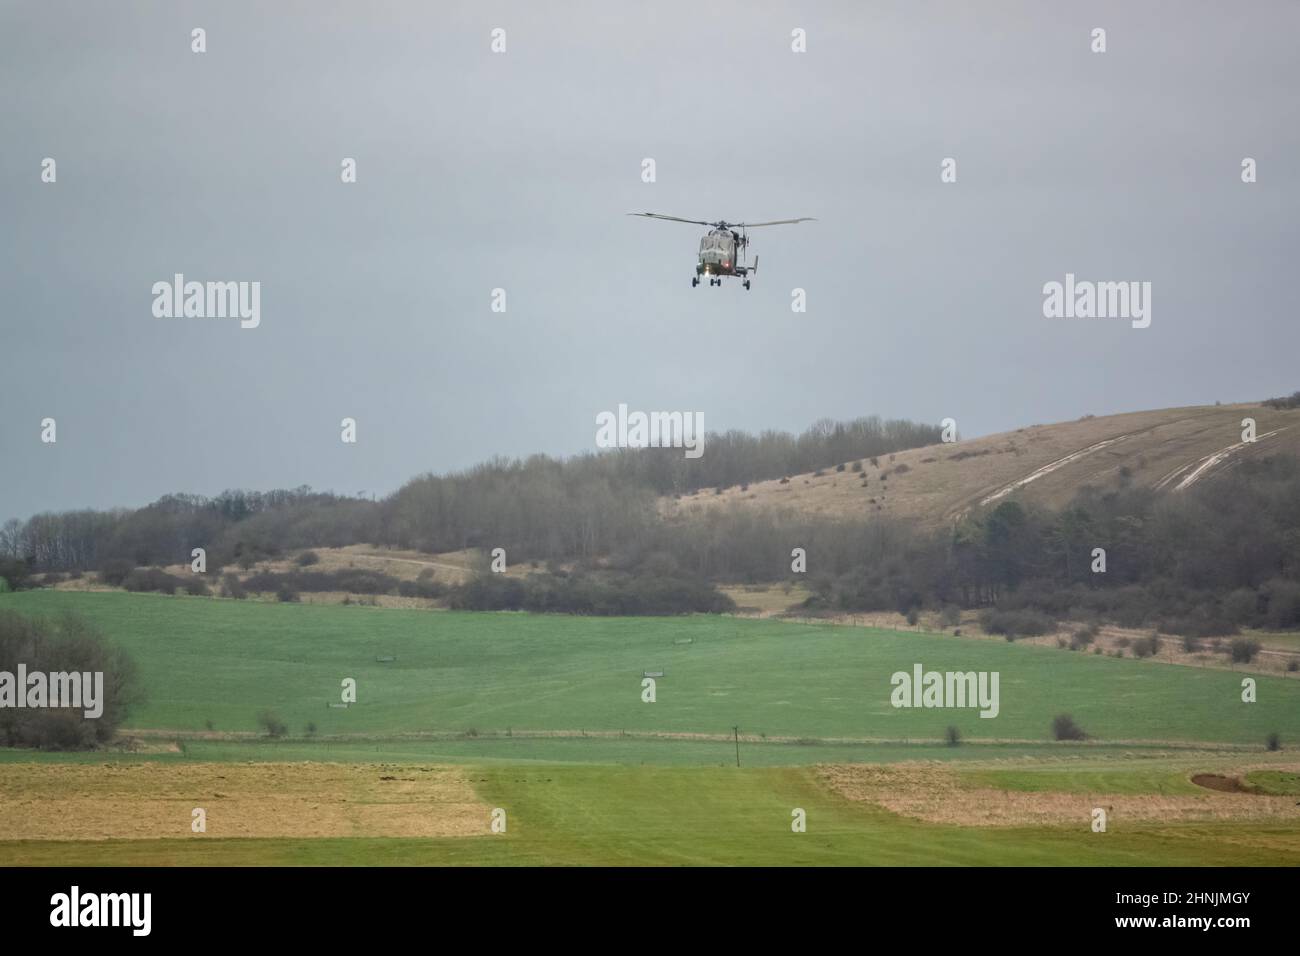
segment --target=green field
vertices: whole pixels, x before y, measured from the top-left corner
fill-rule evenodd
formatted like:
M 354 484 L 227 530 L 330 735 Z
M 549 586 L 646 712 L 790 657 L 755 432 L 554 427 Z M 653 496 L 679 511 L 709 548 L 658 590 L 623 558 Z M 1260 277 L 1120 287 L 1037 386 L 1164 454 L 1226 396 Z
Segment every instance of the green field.
M 0 608 L 51 616 L 70 609 L 91 618 L 137 660 L 147 698 L 127 722 L 155 751 L 64 755 L 0 750 L 0 775 L 7 764 L 136 766 L 146 764 L 339 762 L 362 765 L 454 764 L 463 768 L 483 805 L 509 808 L 508 833 L 448 838 L 17 840 L 0 842 L 0 864 L 582 864 L 1295 865 L 1300 862 L 1300 818 L 1134 822 L 1119 815 L 1107 834 L 1090 833 L 1087 818 L 1049 825 L 994 827 L 924 822 L 828 790 L 812 765 L 952 766 L 957 787 L 1022 795 L 1100 794 L 1193 801 L 1221 799 L 1190 782 L 1190 774 L 1254 766 L 1247 782 L 1260 794 L 1293 794 L 1297 777 L 1288 755 L 1263 752 L 1267 733 L 1300 740 L 1300 681 L 1256 675 L 1259 703 L 1240 702 L 1241 673 L 1072 653 L 1050 648 L 913 633 L 713 617 L 616 619 L 293 605 L 108 593 L 38 591 L 0 595 Z M 1001 676 L 999 717 L 981 720 L 975 710 L 891 708 L 889 675 L 919 662 L 928 670 L 997 671 Z M 1084 744 L 1051 741 L 1051 717 L 1069 711 L 1093 738 Z M 289 738 L 255 737 L 257 712 L 269 706 L 289 723 Z M 357 680 L 358 702 L 347 709 L 330 709 L 346 676 Z M 641 702 L 642 673 L 662 669 L 656 703 Z M 966 743 L 950 748 L 940 740 L 948 724 L 959 727 Z M 791 809 L 807 810 L 808 832 L 790 832 Z M 738 769 L 732 727 L 742 734 Z
M 1239 673 L 1059 651 L 1051 648 L 912 633 L 701 616 L 681 618 L 596 618 L 276 604 L 143 595 L 38 591 L 0 595 L 0 607 L 49 616 L 69 609 L 91 617 L 139 661 L 148 699 L 129 720 L 132 727 L 188 731 L 255 731 L 257 711 L 272 706 L 297 734 L 313 721 L 321 735 L 534 731 L 730 734 L 733 725 L 749 736 L 819 739 L 937 740 L 952 723 L 965 737 L 1047 743 L 1053 716 L 1067 711 L 1097 740 L 1192 741 L 1261 745 L 1269 731 L 1300 740 L 1300 681 L 1257 675 L 1259 702 L 1241 703 Z M 981 719 L 975 710 L 892 708 L 890 676 L 919 662 L 928 669 L 1000 672 L 1000 715 Z M 357 680 L 358 702 L 348 709 L 330 709 L 345 677 Z M 654 705 L 641 702 L 641 677 L 646 670 L 662 670 Z

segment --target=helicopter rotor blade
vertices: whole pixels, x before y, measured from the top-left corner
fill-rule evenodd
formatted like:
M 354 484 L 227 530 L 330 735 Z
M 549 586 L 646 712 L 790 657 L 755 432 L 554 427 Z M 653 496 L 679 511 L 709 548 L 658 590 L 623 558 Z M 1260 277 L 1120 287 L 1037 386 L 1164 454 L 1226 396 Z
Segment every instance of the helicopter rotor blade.
M 706 221 L 692 220 L 649 212 L 642 213 L 629 213 L 626 215 L 660 219 L 668 221 L 673 221 L 707 226 L 713 224 Z
M 753 223 L 738 223 L 733 225 L 740 228 L 752 228 L 784 224 L 796 224 L 805 221 L 817 221 L 812 217 L 801 217 L 801 218 L 782 220 Z

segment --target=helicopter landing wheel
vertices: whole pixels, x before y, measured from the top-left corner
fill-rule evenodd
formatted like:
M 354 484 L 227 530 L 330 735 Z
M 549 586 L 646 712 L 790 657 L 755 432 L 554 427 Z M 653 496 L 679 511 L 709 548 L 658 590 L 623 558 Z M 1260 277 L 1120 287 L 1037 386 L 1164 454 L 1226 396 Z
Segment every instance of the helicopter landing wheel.
M 751 286 L 750 285 L 750 280 L 746 279 L 743 283 L 743 287 L 747 290 L 749 290 Z
M 692 287 L 697 287 L 699 283 L 699 279 L 697 275 L 696 277 L 693 277 L 691 281 Z

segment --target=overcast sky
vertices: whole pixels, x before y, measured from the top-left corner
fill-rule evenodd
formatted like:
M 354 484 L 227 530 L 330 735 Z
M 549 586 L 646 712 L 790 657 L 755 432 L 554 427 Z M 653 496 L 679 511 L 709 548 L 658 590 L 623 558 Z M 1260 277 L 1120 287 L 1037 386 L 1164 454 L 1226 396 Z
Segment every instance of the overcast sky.
M 1255 399 L 1300 389 L 1300 333 L 1295 305 L 1300 129 L 1300 4 L 1280 3 L 570 3 L 23 3 L 0 5 L 0 402 L 0 519 L 74 507 L 139 506 L 167 492 L 299 486 L 385 495 L 419 472 L 459 469 L 493 455 L 567 454 L 593 448 L 596 413 L 617 408 L 702 411 L 706 429 L 802 429 L 820 416 L 954 417 L 966 437 L 1042 422 L 1157 407 Z M 753 289 L 690 287 L 701 228 L 625 217 L 630 210 L 733 221 L 812 216 L 819 221 L 755 231 L 751 248 L 762 259 Z M 1151 281 L 1152 321 L 1044 318 L 1042 286 L 1070 272 L 1082 279 Z M 154 318 L 152 286 L 180 272 L 188 279 L 261 282 L 261 321 Z M 341 418 L 358 420 L 358 443 L 340 442 Z M 1258 160 L 1258 183 L 1241 183 L 1242 157 Z M 939 182 L 943 158 L 957 159 L 957 183 Z M 340 182 L 342 158 L 356 158 L 358 182 Z M 1107 53 L 1090 52 L 1092 28 L 1106 28 Z M 191 53 L 192 28 L 206 29 L 207 53 Z M 791 289 L 806 289 L 807 313 L 791 312 Z M 57 443 L 40 442 L 45 417 L 57 419 Z M 41 183 L 43 158 L 57 160 L 57 182 Z M 807 53 L 790 51 L 794 28 L 807 30 Z M 494 27 L 506 30 L 506 53 L 489 51 Z M 507 313 L 489 308 L 496 287 L 506 289 Z M 645 157 L 656 160 L 657 182 L 640 180 Z

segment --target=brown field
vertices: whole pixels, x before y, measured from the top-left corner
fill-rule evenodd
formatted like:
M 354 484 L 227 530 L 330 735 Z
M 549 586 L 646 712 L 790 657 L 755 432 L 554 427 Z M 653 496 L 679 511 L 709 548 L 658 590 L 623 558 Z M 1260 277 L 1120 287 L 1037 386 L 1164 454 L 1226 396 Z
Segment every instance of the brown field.
M 1014 496 L 1024 501 L 1056 507 L 1066 504 L 1083 486 L 1113 487 L 1123 480 L 1177 494 L 1182 484 L 1210 480 L 1244 458 L 1282 451 L 1300 452 L 1300 410 L 1276 410 L 1253 404 L 1177 408 L 1080 419 L 1072 422 L 1034 426 L 950 444 L 934 445 L 881 457 L 878 468 L 865 461 L 863 473 L 827 471 L 819 478 L 809 474 L 791 475 L 786 485 L 777 480 L 751 483 L 745 492 L 734 486 L 717 495 L 713 488 L 660 503 L 665 514 L 686 516 L 695 508 L 731 507 L 786 507 L 800 513 L 831 517 L 885 515 L 916 520 L 931 526 L 949 522 L 977 507 Z M 1242 418 L 1256 419 L 1257 442 L 1240 447 Z
M 293 763 L 289 764 L 221 763 L 51 764 L 6 764 L 0 772 L 0 840 L 78 840 L 228 837 L 442 837 L 488 834 L 491 808 L 480 801 L 460 768 L 406 765 Z M 191 833 L 192 809 L 203 808 L 207 815 L 207 833 Z
M 722 586 L 718 589 L 731 598 L 737 606 L 737 614 L 741 616 L 768 617 L 780 614 L 797 605 L 808 598 L 811 592 L 802 585 L 789 586 L 781 585 L 735 586 Z
M 1024 792 L 971 785 L 962 781 L 962 765 L 914 763 L 891 765 L 824 765 L 817 768 L 818 779 L 827 787 L 850 800 L 873 803 L 902 816 L 937 824 L 983 827 L 1009 827 L 1055 825 L 1088 825 L 1093 808 L 1105 808 L 1110 823 L 1140 822 L 1155 823 L 1254 820 L 1300 821 L 1300 805 L 1294 796 L 1276 796 L 1203 787 L 1203 794 L 1135 794 Z M 1297 770 L 1300 765 L 1293 762 L 1235 766 L 1228 771 L 1232 779 L 1252 769 Z

